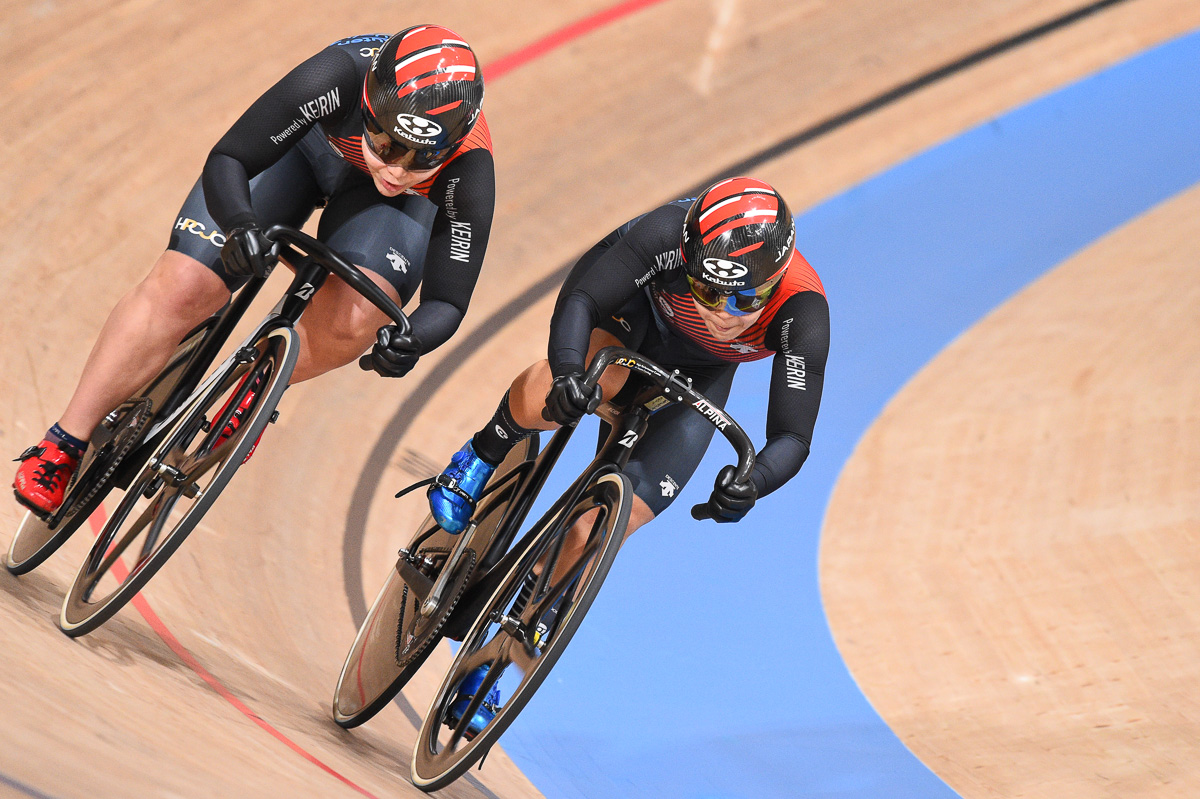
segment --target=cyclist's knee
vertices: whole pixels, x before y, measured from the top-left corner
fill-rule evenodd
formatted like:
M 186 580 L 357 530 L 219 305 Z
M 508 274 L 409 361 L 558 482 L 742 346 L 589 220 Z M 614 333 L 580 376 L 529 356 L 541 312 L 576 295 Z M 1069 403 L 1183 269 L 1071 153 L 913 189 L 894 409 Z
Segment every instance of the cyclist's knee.
M 628 376 L 628 370 L 621 368 L 609 368 L 601 375 L 599 383 L 605 400 L 612 399 L 623 386 Z M 622 346 L 622 342 L 609 332 L 598 328 L 592 331 L 590 338 L 588 359 L 589 364 L 600 350 L 612 346 Z
M 389 321 L 386 317 L 365 299 L 356 295 L 352 298 L 344 297 L 337 303 L 319 302 L 312 305 L 301 323 L 317 334 L 314 343 L 339 349 L 345 347 L 361 350 L 375 340 L 378 329 Z
M 530 429 L 546 429 L 546 423 L 541 413 L 545 405 L 545 399 L 552 385 L 552 375 L 548 360 L 541 360 L 531 365 L 519 374 L 511 385 L 509 392 L 509 407 L 515 421 L 519 424 Z
M 626 538 L 636 530 L 654 520 L 656 514 L 641 497 L 635 494 L 632 499 L 630 517 L 626 532 Z
M 161 255 L 148 275 L 134 290 L 136 297 L 153 306 L 164 319 L 178 320 L 181 326 L 189 328 L 218 310 L 229 300 L 230 292 L 222 280 L 212 271 L 198 261 L 181 253 L 169 250 Z

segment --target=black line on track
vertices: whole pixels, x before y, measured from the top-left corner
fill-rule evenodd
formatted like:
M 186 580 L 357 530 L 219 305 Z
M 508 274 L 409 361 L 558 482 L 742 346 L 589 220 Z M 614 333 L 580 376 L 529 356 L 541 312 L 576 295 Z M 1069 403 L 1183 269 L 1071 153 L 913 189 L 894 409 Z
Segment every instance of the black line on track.
M 713 175 L 679 196 L 696 196 L 711 184 L 725 178 L 744 174 L 805 144 L 839 129 L 880 109 L 909 96 L 931 85 L 1004 53 L 1063 28 L 1106 9 L 1130 0 L 1099 0 L 973 52 L 919 76 L 860 104 L 809 127 Z
M 55 799 L 55 797 L 40 791 L 16 779 L 0 773 L 0 783 L 9 787 L 34 799 Z
M 420 382 L 401 405 L 372 448 L 355 487 L 347 517 L 343 546 L 343 576 L 347 601 L 356 626 L 360 626 L 368 612 L 363 597 L 361 554 L 368 512 L 382 475 L 396 446 L 407 432 L 412 422 L 434 395 L 457 371 L 460 365 L 498 329 L 561 284 L 574 260 L 543 278 L 491 315 L 456 344 Z M 790 136 L 743 160 L 725 168 L 677 196 L 694 196 L 718 180 L 742 174 L 945 79 L 979 64 L 1128 0 L 1098 0 L 980 49 L 932 70 Z M 401 693 L 395 701 L 408 718 L 419 728 L 422 718 Z

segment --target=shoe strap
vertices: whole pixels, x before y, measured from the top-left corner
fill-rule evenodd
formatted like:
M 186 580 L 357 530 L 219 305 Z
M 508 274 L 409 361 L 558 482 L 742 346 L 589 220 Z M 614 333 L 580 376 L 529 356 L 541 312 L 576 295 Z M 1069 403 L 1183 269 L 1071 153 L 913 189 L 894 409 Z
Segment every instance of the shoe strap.
M 447 490 L 464 500 L 472 513 L 474 512 L 477 502 L 470 494 L 460 487 L 459 483 L 456 479 L 442 473 L 429 480 L 430 486 L 426 493 L 429 494 L 440 488 Z
M 40 457 L 45 453 L 46 449 L 44 446 L 37 445 L 33 445 L 24 450 L 18 457 L 14 459 L 14 462 L 24 462 L 24 461 L 34 457 Z
M 431 477 L 417 482 L 402 489 L 394 495 L 396 499 L 399 498 L 416 489 L 433 483 L 435 479 Z

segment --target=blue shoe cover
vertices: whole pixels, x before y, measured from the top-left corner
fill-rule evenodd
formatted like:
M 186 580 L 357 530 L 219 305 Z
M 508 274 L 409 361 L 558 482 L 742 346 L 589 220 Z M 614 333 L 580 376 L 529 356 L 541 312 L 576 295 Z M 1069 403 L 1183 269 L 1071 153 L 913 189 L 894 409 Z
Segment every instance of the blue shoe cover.
M 456 727 L 482 683 L 490 667 L 489 664 L 483 664 L 473 671 L 464 679 L 460 686 L 456 697 L 450 706 L 446 720 L 447 727 Z M 492 687 L 484 701 L 469 723 L 465 735 L 469 739 L 481 732 L 493 719 L 500 706 L 500 693 L 498 680 Z
M 462 490 L 476 500 L 480 497 L 486 484 L 496 467 L 485 462 L 476 455 L 469 440 L 453 457 L 441 477 L 451 480 Z M 447 533 L 458 534 L 465 528 L 473 512 L 473 506 L 462 497 L 444 487 L 434 487 L 429 494 L 430 509 L 434 519 Z

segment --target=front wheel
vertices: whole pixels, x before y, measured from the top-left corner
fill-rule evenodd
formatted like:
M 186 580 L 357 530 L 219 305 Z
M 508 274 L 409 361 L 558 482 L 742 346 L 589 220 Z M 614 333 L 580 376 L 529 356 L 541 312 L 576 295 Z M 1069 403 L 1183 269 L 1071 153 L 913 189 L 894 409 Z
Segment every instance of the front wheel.
M 120 503 L 116 506 L 79 571 L 62 607 L 59 624 L 64 633 L 75 638 L 96 629 L 126 604 L 156 573 L 194 528 L 256 444 L 273 415 L 294 368 L 298 352 L 298 336 L 291 328 L 280 328 L 240 351 L 208 389 L 189 399 L 181 415 L 131 483 Z M 134 557 L 127 565 L 121 556 L 129 550 Z
M 568 644 L 603 583 L 625 536 L 632 502 L 632 490 L 628 478 L 618 472 L 595 477 L 566 508 L 545 521 L 492 596 L 465 639 L 418 732 L 411 768 L 411 780 L 426 793 L 442 788 L 460 776 L 488 751 L 536 691 Z M 474 733 L 468 728 L 490 689 L 503 678 L 503 691 L 510 696 L 481 731 Z M 447 724 L 460 685 L 480 667 L 487 667 L 486 676 L 456 723 Z M 568 532 L 572 530 L 582 552 L 573 562 L 562 556 Z

